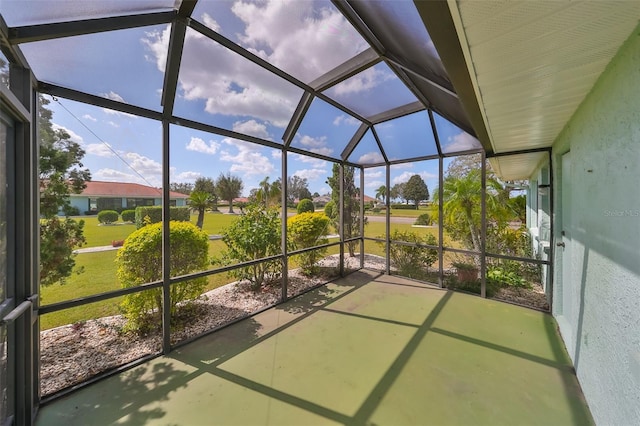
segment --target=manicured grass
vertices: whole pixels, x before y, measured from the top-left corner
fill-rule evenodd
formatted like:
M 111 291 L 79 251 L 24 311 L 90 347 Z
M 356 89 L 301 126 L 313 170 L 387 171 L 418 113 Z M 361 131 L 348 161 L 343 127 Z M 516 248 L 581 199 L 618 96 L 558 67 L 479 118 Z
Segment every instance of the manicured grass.
M 124 240 L 131 233 L 136 230 L 135 224 L 118 222 L 116 224 L 108 225 L 99 224 L 96 216 L 75 217 L 85 221 L 84 234 L 87 242 L 82 248 L 104 246 L 111 245 L 113 240 Z M 218 235 L 233 222 L 237 215 L 232 215 L 219 213 L 207 212 L 204 219 L 203 230 L 211 235 Z M 416 217 L 424 213 L 431 213 L 431 207 L 420 206 L 420 210 L 403 210 L 391 209 L 392 217 Z M 384 224 L 374 223 L 370 223 L 367 228 L 366 235 L 370 236 L 381 235 L 377 230 L 377 225 L 381 225 L 384 231 Z M 197 215 L 192 213 L 190 222 L 194 224 L 197 222 Z M 366 215 L 384 216 L 384 213 L 374 214 L 368 211 Z M 378 234 L 372 234 L 370 229 L 375 228 Z M 295 214 L 295 209 L 291 211 Z
M 87 216 L 83 217 L 77 217 L 74 219 L 81 219 L 85 221 L 84 234 L 87 242 L 83 248 L 90 247 L 94 247 L 111 245 L 112 241 L 117 240 L 123 240 L 131 233 L 136 230 L 135 224 L 119 222 L 112 225 L 105 225 L 99 224 L 96 216 Z M 237 216 L 226 214 L 207 212 L 204 219 L 203 230 L 212 235 L 220 234 L 224 228 L 228 227 Z M 197 215 L 192 214 L 190 222 L 194 224 L 197 222 Z
M 132 232 L 136 230 L 135 224 L 119 222 L 116 224 L 106 225 L 99 224 L 96 216 L 87 216 L 74 218 L 84 220 L 85 224 L 84 229 L 84 233 L 87 243 L 82 247 L 94 247 L 111 245 L 113 240 L 123 240 Z
M 419 206 L 419 210 L 411 209 L 391 209 L 391 217 L 417 217 L 422 214 L 427 213 L 431 215 L 435 213 L 433 206 Z M 378 213 L 374 213 L 370 210 L 365 212 L 365 215 L 378 216 L 385 217 L 385 212 L 386 211 L 382 210 Z

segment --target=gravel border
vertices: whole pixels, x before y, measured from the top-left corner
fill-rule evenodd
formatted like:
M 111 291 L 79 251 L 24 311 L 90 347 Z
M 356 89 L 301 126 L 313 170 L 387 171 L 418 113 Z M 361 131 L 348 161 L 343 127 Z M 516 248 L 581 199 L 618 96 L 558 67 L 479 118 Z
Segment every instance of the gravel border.
M 42 331 L 40 335 L 40 383 L 42 396 L 46 396 L 85 381 L 98 374 L 106 372 L 151 354 L 160 353 L 162 345 L 162 335 L 158 332 L 144 336 L 122 331 L 127 321 L 122 315 L 90 320 Z M 257 292 L 250 289 L 250 285 L 247 281 L 230 283 L 203 294 L 194 304 L 197 320 L 184 329 L 173 331 L 171 336 L 173 344 L 201 335 L 222 325 L 247 316 L 278 303 L 281 291 L 279 286 L 264 288 Z M 288 271 L 288 297 L 294 296 L 338 277 L 337 268 L 340 255 L 330 255 L 319 262 L 321 273 L 315 277 L 305 277 L 296 270 Z M 540 286 L 534 290 L 500 289 L 493 298 L 548 311 L 548 304 Z M 384 271 L 386 262 L 382 257 L 365 254 L 364 266 L 368 269 Z M 356 253 L 355 257 L 345 257 L 345 269 L 358 269 L 360 257 Z

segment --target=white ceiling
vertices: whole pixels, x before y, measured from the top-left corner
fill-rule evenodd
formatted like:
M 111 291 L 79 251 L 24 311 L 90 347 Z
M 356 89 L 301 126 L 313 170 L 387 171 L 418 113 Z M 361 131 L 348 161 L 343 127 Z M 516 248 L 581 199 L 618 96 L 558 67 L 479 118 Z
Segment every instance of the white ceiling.
M 616 53 L 638 24 L 640 16 L 640 1 L 503 1 L 449 0 L 449 5 L 493 150 L 497 153 L 536 148 L 550 147 Z M 535 156 L 530 156 L 531 161 L 522 163 L 522 157 L 518 158 L 519 165 L 532 171 L 537 165 Z M 510 157 L 501 157 L 498 162 L 508 162 Z

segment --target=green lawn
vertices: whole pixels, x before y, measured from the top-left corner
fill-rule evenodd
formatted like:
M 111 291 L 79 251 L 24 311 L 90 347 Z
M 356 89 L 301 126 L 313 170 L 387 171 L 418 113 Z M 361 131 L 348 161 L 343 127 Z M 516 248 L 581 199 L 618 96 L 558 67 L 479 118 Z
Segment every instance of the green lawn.
M 105 225 L 99 224 L 96 216 L 87 216 L 85 217 L 77 217 L 74 219 L 81 219 L 85 221 L 84 235 L 87 241 L 85 247 L 94 247 L 111 245 L 112 241 L 117 240 L 123 240 L 131 233 L 137 229 L 134 224 L 121 222 L 111 225 Z M 233 215 L 207 212 L 205 215 L 203 230 L 212 235 L 221 233 L 222 229 L 228 227 L 237 216 Z M 197 215 L 191 215 L 191 222 L 195 224 L 197 220 Z
M 433 206 L 419 206 L 419 210 L 411 209 L 391 209 L 391 217 L 417 217 L 422 214 L 427 213 L 431 215 L 435 213 Z M 365 212 L 366 215 L 377 216 L 385 216 L 384 209 L 379 213 L 374 213 L 370 210 Z

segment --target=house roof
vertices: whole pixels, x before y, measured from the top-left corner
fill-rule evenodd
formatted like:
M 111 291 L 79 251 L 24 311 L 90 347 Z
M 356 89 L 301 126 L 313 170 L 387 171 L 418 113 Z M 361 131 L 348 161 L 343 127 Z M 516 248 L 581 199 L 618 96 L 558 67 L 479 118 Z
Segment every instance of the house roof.
M 162 198 L 162 193 L 161 189 L 147 186 L 135 183 L 96 181 L 86 182 L 86 188 L 79 194 L 75 196 L 108 197 L 130 197 L 153 198 Z M 170 198 L 175 199 L 185 199 L 189 196 L 176 192 L 170 191 Z

